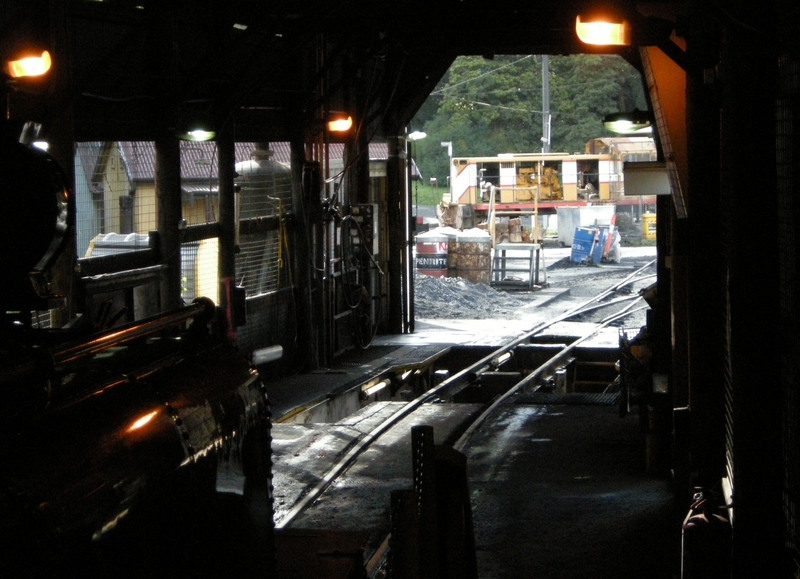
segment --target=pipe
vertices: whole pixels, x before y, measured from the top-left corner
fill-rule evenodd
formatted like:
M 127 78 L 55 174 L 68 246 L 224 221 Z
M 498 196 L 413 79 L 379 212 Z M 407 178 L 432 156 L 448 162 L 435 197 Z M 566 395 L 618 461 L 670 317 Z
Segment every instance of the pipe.
M 468 379 L 473 382 L 479 379 L 482 374 L 495 371 L 501 366 L 513 357 L 513 350 L 509 350 L 496 356 L 486 364 L 480 368 L 468 374 Z
M 376 394 L 390 385 L 392 383 L 388 378 L 375 384 L 362 391 L 362 398 L 365 399 L 372 395 Z

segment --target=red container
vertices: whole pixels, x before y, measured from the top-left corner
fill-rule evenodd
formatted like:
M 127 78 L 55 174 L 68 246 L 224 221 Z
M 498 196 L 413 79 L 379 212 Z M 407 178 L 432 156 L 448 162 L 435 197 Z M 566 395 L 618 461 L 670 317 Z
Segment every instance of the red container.
M 420 235 L 416 237 L 416 250 L 415 265 L 417 272 L 426 275 L 433 277 L 444 277 L 447 275 L 448 257 L 448 244 L 449 238 L 445 235 L 429 235 Z

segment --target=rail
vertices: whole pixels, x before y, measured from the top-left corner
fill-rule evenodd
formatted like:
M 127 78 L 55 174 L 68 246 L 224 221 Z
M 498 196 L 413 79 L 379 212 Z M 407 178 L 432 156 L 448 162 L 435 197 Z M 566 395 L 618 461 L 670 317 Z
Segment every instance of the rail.
M 649 306 L 635 306 L 643 298 L 635 296 L 614 300 L 600 304 L 601 301 L 625 286 L 648 277 L 640 275 L 656 261 L 652 260 L 625 278 L 571 309 L 523 333 L 472 364 L 462 369 L 438 385 L 406 404 L 355 443 L 338 461 L 334 463 L 312 488 L 293 505 L 275 525 L 276 529 L 287 528 L 294 519 L 315 502 L 334 481 L 351 467 L 361 455 L 385 433 L 424 404 L 439 399 L 450 399 L 469 384 L 470 377 L 490 368 L 497 368 L 510 357 L 509 353 L 516 347 L 557 323 L 601 307 L 626 303 L 623 307 L 613 314 L 605 318 L 589 333 L 566 346 L 512 387 L 483 410 L 469 425 L 452 447 L 457 450 L 462 450 L 469 438 L 502 403 L 519 391 L 527 387 L 560 362 L 576 347 L 613 322 Z M 389 544 L 388 536 L 367 563 L 367 571 L 370 576 L 379 568 Z

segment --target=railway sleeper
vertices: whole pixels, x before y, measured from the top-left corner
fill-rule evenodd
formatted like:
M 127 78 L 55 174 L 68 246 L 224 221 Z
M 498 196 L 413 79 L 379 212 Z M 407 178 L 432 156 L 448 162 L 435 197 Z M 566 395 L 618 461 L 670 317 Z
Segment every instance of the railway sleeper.
M 476 376 L 476 380 L 456 394 L 451 401 L 455 402 L 476 403 L 485 404 L 490 402 L 497 397 L 505 393 L 523 378 L 523 373 L 514 371 L 507 372 L 501 371 L 485 371 Z

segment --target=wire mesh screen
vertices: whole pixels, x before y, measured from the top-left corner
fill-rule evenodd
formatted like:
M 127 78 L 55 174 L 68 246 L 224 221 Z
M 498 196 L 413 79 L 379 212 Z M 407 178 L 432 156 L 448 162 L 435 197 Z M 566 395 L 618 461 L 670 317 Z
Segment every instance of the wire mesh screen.
M 157 200 L 155 189 L 156 160 L 154 142 L 77 142 L 75 159 L 76 177 L 76 238 L 79 257 L 106 255 L 148 248 L 149 232 L 158 229 Z M 292 190 L 288 143 L 236 143 L 235 150 L 237 182 L 237 213 L 240 220 L 280 216 L 292 210 Z M 216 142 L 180 144 L 182 216 L 187 225 L 212 224 L 219 220 L 218 154 Z M 246 295 L 252 297 L 273 291 L 281 285 L 281 241 L 286 237 L 274 226 L 242 237 L 236 260 L 237 279 L 246 289 Z M 182 263 L 181 282 L 183 300 L 189 301 L 199 296 L 218 299 L 217 239 L 183 244 L 181 252 Z
M 32 312 L 31 325 L 32 328 L 41 329 L 47 329 L 51 327 L 51 309 L 46 311 L 40 311 Z
M 213 142 L 186 142 L 181 144 L 180 154 L 181 172 L 182 216 L 188 225 L 197 225 L 217 222 L 219 213 L 218 164 L 217 144 Z
M 260 298 L 246 300 L 247 324 L 237 328 L 237 347 L 245 356 L 258 348 L 280 344 L 285 345 L 292 344 L 296 333 L 296 309 L 291 292 L 277 292 Z
M 93 174 L 98 163 L 104 143 L 95 142 L 91 143 L 77 143 L 75 157 L 75 182 L 77 255 L 81 257 L 85 255 L 93 238 L 102 231 L 102 204 L 98 203 L 102 185 Z
M 207 297 L 219 304 L 218 263 L 218 242 L 217 237 L 194 242 L 185 243 L 181 244 L 181 297 L 184 302 L 188 303 L 197 297 Z
M 289 147 L 287 143 L 237 144 L 237 159 L 244 158 L 236 164 L 237 210 L 239 220 L 244 221 L 267 217 L 281 217 L 292 210 L 292 185 L 289 161 Z M 239 252 L 236 257 L 236 269 L 237 283 L 245 288 L 246 297 L 253 297 L 277 290 L 286 279 L 281 280 L 281 272 L 285 270 L 282 251 L 285 246 L 285 234 L 277 221 L 271 227 L 259 228 L 257 232 L 243 234 L 239 241 Z
M 153 178 L 154 156 L 152 143 L 138 142 L 82 142 L 76 144 L 75 166 L 76 234 L 77 253 L 80 258 L 145 249 L 149 246 L 146 233 L 157 228 L 156 204 Z
M 246 144 L 242 143 L 237 148 L 237 157 L 236 172 L 238 176 L 236 182 L 239 188 L 238 205 L 240 220 L 273 215 L 292 210 L 292 187 L 288 143 L 262 143 Z
M 277 289 L 281 283 L 278 251 L 279 247 L 278 243 L 279 237 L 278 231 L 271 231 L 262 233 L 243 235 L 239 243 L 240 251 L 236 259 L 236 272 L 237 284 L 245 288 L 245 297 L 253 297 L 264 294 Z

